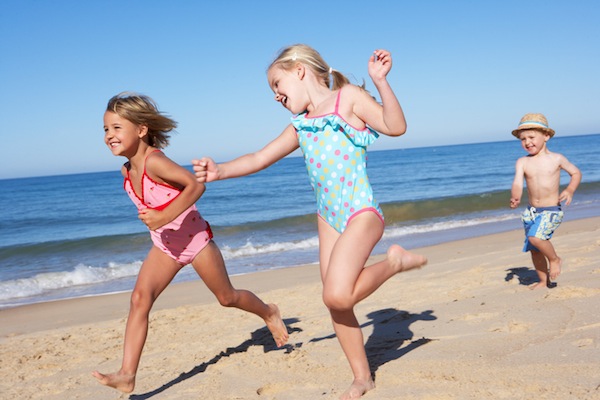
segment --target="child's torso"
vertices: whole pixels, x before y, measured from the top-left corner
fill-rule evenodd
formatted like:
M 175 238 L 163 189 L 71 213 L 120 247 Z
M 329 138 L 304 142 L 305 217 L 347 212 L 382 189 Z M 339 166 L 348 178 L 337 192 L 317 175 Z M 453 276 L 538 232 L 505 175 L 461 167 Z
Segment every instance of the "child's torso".
M 339 91 L 334 112 L 320 116 L 307 118 L 305 113 L 292 117 L 292 123 L 297 133 L 300 147 L 303 152 L 310 181 L 316 195 L 319 215 L 338 231 L 342 232 L 351 217 L 366 208 L 371 209 L 382 215 L 379 206 L 373 197 L 373 193 L 366 173 L 367 158 L 366 147 L 377 139 L 378 134 L 370 128 L 358 129 L 349 124 L 338 112 L 341 91 Z

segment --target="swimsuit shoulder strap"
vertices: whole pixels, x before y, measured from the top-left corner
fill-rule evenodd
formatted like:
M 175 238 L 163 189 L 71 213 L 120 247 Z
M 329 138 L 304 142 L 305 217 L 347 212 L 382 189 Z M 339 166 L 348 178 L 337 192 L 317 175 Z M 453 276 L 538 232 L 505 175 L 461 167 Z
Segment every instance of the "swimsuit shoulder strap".
M 153 154 L 157 152 L 161 153 L 161 150 L 157 149 L 156 149 L 147 155 L 144 161 L 144 165 L 143 176 L 148 176 L 147 173 L 146 168 L 146 164 L 148 157 L 149 157 Z M 142 178 L 143 180 L 143 177 Z
M 339 114 L 338 112 L 341 95 L 342 89 L 341 87 L 338 92 L 338 94 L 336 99 L 335 110 L 335 114 Z

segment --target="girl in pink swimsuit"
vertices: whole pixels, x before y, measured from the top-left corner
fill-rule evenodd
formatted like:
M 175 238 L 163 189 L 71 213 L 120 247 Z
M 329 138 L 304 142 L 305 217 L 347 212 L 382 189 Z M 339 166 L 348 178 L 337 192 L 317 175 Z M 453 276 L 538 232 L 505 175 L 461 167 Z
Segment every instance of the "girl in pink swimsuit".
M 386 260 L 365 267 L 365 263 L 384 232 L 383 214 L 373 195 L 366 173 L 366 148 L 380 133 L 391 136 L 403 135 L 407 127 L 402 109 L 386 78 L 392 64 L 390 52 L 377 49 L 368 61 L 369 74 L 380 95 L 382 104 L 377 103 L 363 88 L 351 84 L 343 74 L 330 68 L 317 51 L 306 45 L 294 45 L 283 50 L 268 69 L 268 82 L 275 94 L 275 99 L 293 114 L 292 121 L 278 137 L 258 152 L 240 157 L 232 161 L 217 165 L 209 158 L 193 161 L 197 179 L 202 182 L 231 178 L 250 174 L 265 168 L 299 148 L 303 151 L 309 177 L 315 192 L 317 202 L 320 269 L 323 286 L 323 299 L 330 312 L 336 334 L 350 365 L 354 378 L 353 382 L 340 398 L 347 399 L 360 397 L 374 386 L 366 355 L 362 333 L 353 309 L 356 304 L 368 296 L 395 274 L 423 266 L 427 261 L 425 257 L 409 252 L 397 245 L 389 247 Z
M 125 190 L 138 209 L 138 216 L 150 230 L 153 245 L 142 265 L 132 294 L 124 341 L 124 353 L 121 368 L 117 373 L 104 374 L 94 370 L 93 375 L 103 384 L 127 393 L 133 392 L 135 384 L 135 378 L 147 333 L 149 313 L 154 302 L 182 267 L 190 263 L 203 281 L 224 307 L 234 307 L 253 313 L 262 318 L 271 332 L 278 347 L 286 343 L 288 334 L 277 305 L 266 304 L 250 291 L 235 289 L 230 282 L 220 250 L 212 240 L 212 233 L 208 224 L 200 215 L 195 204 L 205 190 L 204 185 L 197 182 L 193 174 L 169 159 L 159 150 L 168 144 L 169 132 L 176 127 L 176 122 L 161 113 L 151 98 L 133 93 L 122 93 L 110 99 L 104 117 L 105 142 L 113 154 L 126 157 L 128 161 L 122 168 Z

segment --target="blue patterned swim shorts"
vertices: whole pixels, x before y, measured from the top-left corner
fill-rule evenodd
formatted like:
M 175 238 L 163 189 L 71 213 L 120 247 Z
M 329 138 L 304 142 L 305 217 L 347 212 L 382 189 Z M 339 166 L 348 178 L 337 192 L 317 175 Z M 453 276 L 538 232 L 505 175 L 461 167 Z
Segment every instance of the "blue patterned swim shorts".
M 536 208 L 532 206 L 528 206 L 524 211 L 521 216 L 524 225 L 525 235 L 525 241 L 523 251 L 539 250 L 529 242 L 529 237 L 536 237 L 543 240 L 549 240 L 552 236 L 554 232 L 562 222 L 564 214 L 560 206 L 546 207 L 542 207 Z

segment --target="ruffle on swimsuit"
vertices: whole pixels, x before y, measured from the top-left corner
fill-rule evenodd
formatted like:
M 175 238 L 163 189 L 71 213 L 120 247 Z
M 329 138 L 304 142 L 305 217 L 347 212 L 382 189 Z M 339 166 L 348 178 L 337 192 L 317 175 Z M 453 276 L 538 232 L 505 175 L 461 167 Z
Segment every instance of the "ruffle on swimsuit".
M 297 131 L 303 130 L 317 133 L 325 130 L 327 126 L 331 127 L 331 130 L 336 131 L 341 133 L 356 146 L 366 147 L 374 142 L 379 137 L 378 133 L 369 127 L 360 130 L 354 127 L 347 122 L 338 114 L 334 113 L 316 117 L 306 117 L 306 112 L 298 115 L 291 120 L 292 124 Z

